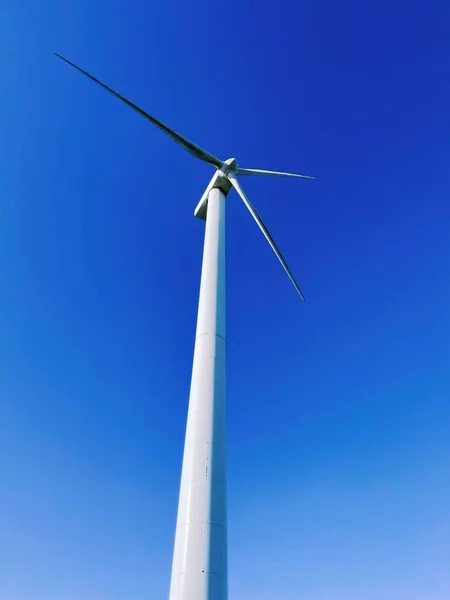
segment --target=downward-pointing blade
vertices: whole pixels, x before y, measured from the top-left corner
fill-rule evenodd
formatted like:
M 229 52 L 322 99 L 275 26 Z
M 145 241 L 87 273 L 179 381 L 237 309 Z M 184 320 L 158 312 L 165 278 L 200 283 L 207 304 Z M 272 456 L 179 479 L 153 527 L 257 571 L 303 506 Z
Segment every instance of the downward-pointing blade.
M 55 55 L 82 73 L 108 91 L 140 114 L 161 130 L 179 144 L 186 150 L 195 157 L 213 165 L 218 168 L 222 165 L 222 161 L 185 137 L 170 128 L 161 122 L 117 92 L 90 74 L 54 51 Z
M 286 262 L 278 248 L 275 242 L 255 208 L 249 200 L 240 185 L 237 179 L 233 173 L 228 173 L 228 177 L 236 190 L 258 225 L 269 244 L 280 262 L 303 302 L 305 298 L 296 281 Z
M 238 175 L 266 175 L 279 176 L 299 178 L 316 179 L 315 177 L 311 176 L 291 173 L 266 170 L 256 169 L 251 169 L 239 168 L 237 172 Z

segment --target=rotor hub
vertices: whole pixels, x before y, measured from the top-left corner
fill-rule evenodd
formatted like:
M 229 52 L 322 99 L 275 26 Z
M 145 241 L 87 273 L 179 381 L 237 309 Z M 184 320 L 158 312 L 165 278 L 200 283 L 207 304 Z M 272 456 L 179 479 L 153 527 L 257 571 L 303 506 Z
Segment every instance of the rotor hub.
M 236 159 L 234 158 L 229 158 L 223 162 L 220 168 L 221 171 L 226 174 L 230 172 L 235 173 L 236 175 L 238 168 L 238 164 Z

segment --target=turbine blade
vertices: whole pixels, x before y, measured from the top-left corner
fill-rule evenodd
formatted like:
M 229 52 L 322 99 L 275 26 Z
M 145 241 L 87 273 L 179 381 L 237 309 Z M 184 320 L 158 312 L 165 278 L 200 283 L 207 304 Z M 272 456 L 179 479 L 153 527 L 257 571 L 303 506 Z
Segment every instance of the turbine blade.
M 241 187 L 237 179 L 233 173 L 228 173 L 228 177 L 251 214 L 255 220 L 266 239 L 277 257 L 295 288 L 303 302 L 305 298 L 285 260 L 282 255 L 275 242 L 257 211 L 250 201 Z
M 239 175 L 268 175 L 290 177 L 312 179 L 316 179 L 315 177 L 311 176 L 291 173 L 274 171 L 257 169 L 250 169 L 238 168 L 237 173 Z
M 180 145 L 191 154 L 197 158 L 213 165 L 218 168 L 222 165 L 222 161 L 182 135 L 176 132 L 161 122 L 117 92 L 90 74 L 59 54 L 54 52 L 56 56 L 76 69 L 119 99 L 136 111 Z

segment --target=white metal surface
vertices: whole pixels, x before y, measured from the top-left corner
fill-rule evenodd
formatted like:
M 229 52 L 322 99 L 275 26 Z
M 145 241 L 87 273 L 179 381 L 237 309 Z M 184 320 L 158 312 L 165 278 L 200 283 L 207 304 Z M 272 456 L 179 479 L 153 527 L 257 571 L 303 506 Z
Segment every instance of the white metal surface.
M 212 189 L 217 188 L 221 190 L 226 196 L 231 188 L 231 183 L 227 177 L 225 173 L 224 169 L 220 168 L 215 172 L 199 202 L 196 207 L 194 211 L 194 215 L 202 220 L 206 220 L 207 207 L 208 203 L 209 194 Z
M 169 600 L 228 600 L 227 557 L 226 446 L 225 332 L 225 194 L 215 186 L 208 193 L 204 249 L 195 347 L 181 481 Z

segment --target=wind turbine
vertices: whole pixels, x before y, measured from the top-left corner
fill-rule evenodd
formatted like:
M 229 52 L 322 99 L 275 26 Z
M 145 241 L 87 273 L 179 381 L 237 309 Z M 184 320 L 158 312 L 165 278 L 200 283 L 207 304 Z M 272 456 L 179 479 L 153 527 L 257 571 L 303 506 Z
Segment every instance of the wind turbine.
M 206 222 L 197 323 L 186 434 L 185 439 L 169 600 L 228 600 L 227 521 L 225 346 L 225 199 L 232 187 L 236 190 L 274 252 L 302 300 L 304 297 L 293 275 L 266 226 L 240 185 L 237 176 L 264 176 L 269 175 L 313 179 L 313 177 L 285 172 L 240 168 L 235 158 L 223 161 L 173 130 L 96 78 L 59 54 L 54 54 L 114 95 L 157 127 L 195 157 L 214 166 L 216 170 L 194 212 L 195 216 Z

